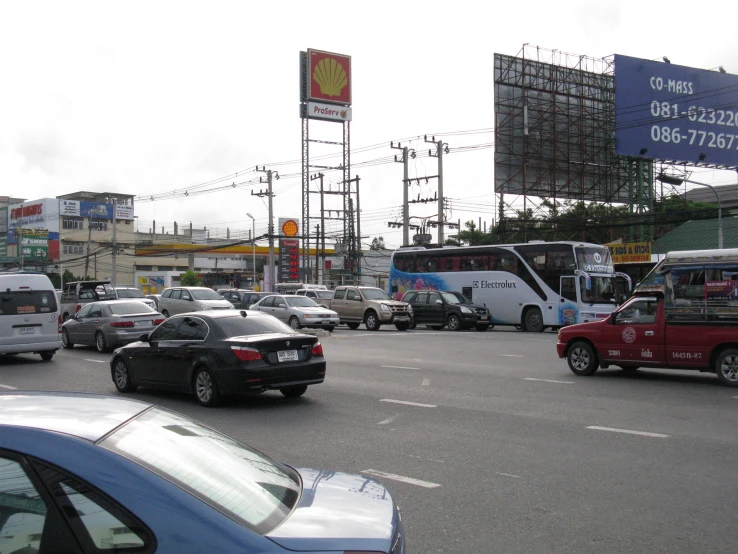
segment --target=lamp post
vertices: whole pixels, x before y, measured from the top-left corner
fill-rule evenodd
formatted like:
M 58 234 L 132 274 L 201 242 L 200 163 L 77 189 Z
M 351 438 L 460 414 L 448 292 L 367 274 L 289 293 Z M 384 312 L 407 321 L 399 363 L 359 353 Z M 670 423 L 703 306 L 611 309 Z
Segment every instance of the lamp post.
M 248 213 L 247 212 L 247 216 L 252 219 L 252 255 L 253 275 L 252 290 L 256 283 L 256 267 L 255 262 L 256 258 L 255 253 L 255 220 L 252 214 Z
M 715 188 L 711 185 L 704 183 L 694 181 L 689 179 L 673 176 L 661 174 L 656 178 L 665 183 L 675 185 L 680 185 L 683 183 L 689 183 L 710 188 L 713 192 L 717 200 L 718 208 L 718 248 L 723 250 L 723 238 L 722 215 L 722 207 L 720 198 Z

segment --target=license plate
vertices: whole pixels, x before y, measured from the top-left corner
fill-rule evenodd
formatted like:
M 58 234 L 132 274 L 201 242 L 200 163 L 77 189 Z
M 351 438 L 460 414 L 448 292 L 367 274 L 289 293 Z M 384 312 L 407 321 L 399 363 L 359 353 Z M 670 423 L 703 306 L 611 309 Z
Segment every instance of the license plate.
M 480 320 L 487 320 L 488 318 L 488 316 L 484 315 L 482 316 L 480 316 Z
M 277 351 L 278 362 L 294 361 L 298 361 L 298 357 L 297 350 L 288 350 L 286 351 Z
M 395 321 L 408 321 L 409 318 L 404 316 L 399 316 L 395 318 Z
M 135 327 L 144 326 L 149 326 L 151 325 L 151 321 L 143 320 L 139 321 L 134 321 L 134 325 Z
M 35 332 L 35 328 L 33 327 L 21 327 L 20 330 L 20 334 L 23 335 L 27 335 L 34 334 Z

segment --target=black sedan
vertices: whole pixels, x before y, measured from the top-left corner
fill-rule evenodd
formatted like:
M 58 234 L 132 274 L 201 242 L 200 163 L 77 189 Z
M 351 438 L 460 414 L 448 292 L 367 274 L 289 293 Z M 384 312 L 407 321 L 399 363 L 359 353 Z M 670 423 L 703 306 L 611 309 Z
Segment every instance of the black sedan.
M 142 335 L 140 341 L 115 350 L 110 363 L 113 382 L 120 392 L 133 392 L 138 386 L 193 393 L 200 404 L 211 407 L 219 404 L 223 396 L 242 393 L 259 393 L 269 390 L 277 390 L 290 399 L 304 394 L 308 386 L 322 383 L 325 377 L 326 365 L 321 344 L 315 336 L 295 332 L 291 328 L 270 315 L 244 310 L 224 310 L 181 314 L 170 318 L 160 325 L 149 335 Z

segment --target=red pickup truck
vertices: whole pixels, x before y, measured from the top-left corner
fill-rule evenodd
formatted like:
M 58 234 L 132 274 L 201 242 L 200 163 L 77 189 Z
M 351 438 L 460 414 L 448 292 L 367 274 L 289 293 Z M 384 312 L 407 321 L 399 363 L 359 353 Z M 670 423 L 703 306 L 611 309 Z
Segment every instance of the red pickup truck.
M 560 329 L 558 335 L 557 351 L 560 358 L 566 358 L 572 373 L 584 376 L 592 375 L 600 368 L 616 365 L 625 370 L 633 371 L 641 367 L 696 370 L 716 373 L 721 383 L 731 387 L 738 387 L 738 302 L 723 301 L 717 306 L 712 302 L 667 303 L 663 293 L 654 289 L 639 292 L 604 320 L 574 325 Z

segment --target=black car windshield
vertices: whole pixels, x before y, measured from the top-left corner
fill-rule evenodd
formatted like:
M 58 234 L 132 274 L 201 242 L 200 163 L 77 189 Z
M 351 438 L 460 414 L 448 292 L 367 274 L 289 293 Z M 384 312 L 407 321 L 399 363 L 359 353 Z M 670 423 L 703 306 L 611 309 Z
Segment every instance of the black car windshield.
M 290 513 L 300 496 L 301 482 L 295 471 L 274 461 L 257 451 L 190 418 L 158 408 L 152 408 L 116 431 L 101 442 L 100 446 L 129 459 L 178 486 L 235 521 L 261 535 L 266 534 L 282 522 Z
M 288 305 L 292 307 L 315 307 L 319 305 L 310 298 L 302 296 L 286 296 L 285 299 Z
M 124 302 L 109 304 L 108 307 L 112 314 L 120 315 L 141 314 L 157 313 L 157 312 L 144 303 L 139 301 L 133 302 Z
M 239 312 L 237 316 L 218 318 L 216 321 L 217 326 L 229 337 L 264 334 L 269 333 L 286 333 L 293 334 L 296 332 L 292 328 L 274 317 L 261 315 L 249 315 L 242 317 Z
M 222 295 L 210 289 L 189 289 L 194 299 L 199 300 L 223 300 Z
M 380 289 L 361 289 L 363 296 L 368 300 L 392 300 L 385 292 Z
M 119 298 L 145 298 L 143 292 L 138 289 L 116 289 L 117 294 Z
M 471 302 L 467 299 L 462 295 L 458 293 L 454 292 L 442 292 L 442 296 L 447 304 L 467 304 Z

